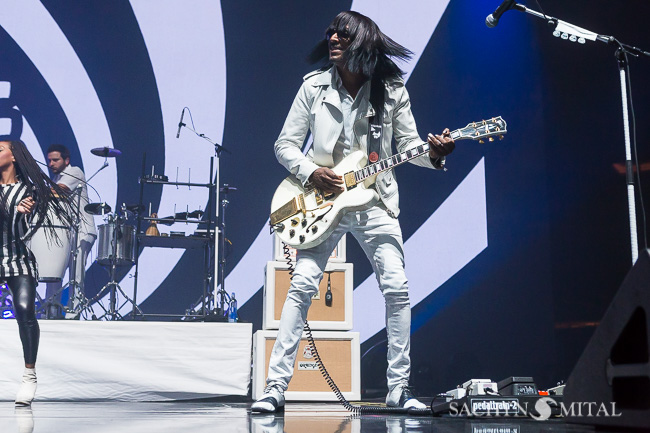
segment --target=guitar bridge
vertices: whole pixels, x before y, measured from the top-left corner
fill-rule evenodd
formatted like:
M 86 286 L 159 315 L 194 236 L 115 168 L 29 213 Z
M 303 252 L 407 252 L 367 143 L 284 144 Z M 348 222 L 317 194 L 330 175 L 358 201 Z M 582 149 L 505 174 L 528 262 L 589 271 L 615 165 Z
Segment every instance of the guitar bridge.
M 305 213 L 304 195 L 302 193 L 297 197 L 295 197 L 270 215 L 270 224 L 273 226 L 301 212 Z

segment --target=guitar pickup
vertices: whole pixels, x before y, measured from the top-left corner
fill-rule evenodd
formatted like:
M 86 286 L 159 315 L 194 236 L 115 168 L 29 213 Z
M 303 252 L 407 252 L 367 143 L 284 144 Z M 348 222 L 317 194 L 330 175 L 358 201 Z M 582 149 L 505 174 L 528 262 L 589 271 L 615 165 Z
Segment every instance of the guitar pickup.
M 271 213 L 270 218 L 270 224 L 273 226 L 301 212 L 305 213 L 304 195 L 302 193 L 297 197 L 295 197 L 275 211 Z
M 353 171 L 346 173 L 344 176 L 344 181 L 347 188 L 347 189 L 351 189 L 355 187 L 356 187 L 357 184 L 354 171 Z
M 323 203 L 324 199 L 322 191 L 318 189 L 314 189 L 314 194 L 317 206 L 319 206 Z

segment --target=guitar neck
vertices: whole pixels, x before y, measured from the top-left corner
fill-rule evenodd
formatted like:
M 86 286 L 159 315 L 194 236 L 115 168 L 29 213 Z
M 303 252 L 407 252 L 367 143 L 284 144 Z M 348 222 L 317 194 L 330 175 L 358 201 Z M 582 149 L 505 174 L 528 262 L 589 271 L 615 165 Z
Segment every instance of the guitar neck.
M 427 141 L 417 146 L 400 153 L 393 155 L 390 157 L 369 165 L 359 170 L 355 171 L 355 179 L 357 183 L 377 174 L 391 169 L 408 161 L 421 156 L 429 152 L 430 147 Z M 457 140 L 467 138 L 469 137 L 463 134 L 463 130 L 468 128 L 456 129 L 450 133 L 452 139 Z

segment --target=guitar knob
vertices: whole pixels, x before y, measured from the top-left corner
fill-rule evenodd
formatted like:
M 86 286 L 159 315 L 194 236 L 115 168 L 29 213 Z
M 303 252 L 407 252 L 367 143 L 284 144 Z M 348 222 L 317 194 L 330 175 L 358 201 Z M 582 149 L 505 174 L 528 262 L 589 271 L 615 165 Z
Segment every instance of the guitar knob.
M 277 232 L 282 233 L 285 227 L 284 224 L 280 223 L 279 223 L 274 226 L 274 230 Z
M 291 229 L 289 233 L 290 237 L 290 238 L 294 237 L 295 233 L 295 230 Z
M 294 226 L 298 225 L 299 221 L 299 219 L 297 218 L 293 218 L 291 221 L 291 225 Z
M 305 236 L 304 235 L 300 235 L 299 238 L 300 243 L 304 243 L 305 239 Z
M 314 234 L 318 231 L 318 227 L 316 226 L 312 226 L 312 233 Z
M 484 144 L 484 140 L 480 139 L 482 140 L 479 140 L 480 145 L 481 144 Z
M 494 139 L 493 137 L 489 137 L 488 139 L 491 143 L 492 141 L 493 143 Z
M 306 227 L 307 223 L 307 221 L 308 220 L 304 219 L 301 221 L 302 227 Z

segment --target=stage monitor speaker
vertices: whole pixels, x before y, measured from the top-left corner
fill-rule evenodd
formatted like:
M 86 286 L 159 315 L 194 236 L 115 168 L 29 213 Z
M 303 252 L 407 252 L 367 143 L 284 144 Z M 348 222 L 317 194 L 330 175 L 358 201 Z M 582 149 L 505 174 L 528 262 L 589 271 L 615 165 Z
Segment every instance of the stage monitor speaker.
M 639 428 L 650 428 L 650 365 L 649 361 L 650 331 L 649 317 L 650 311 L 650 250 L 644 250 L 624 281 L 590 340 L 567 381 L 564 396 L 564 405 L 568 412 L 567 421 L 595 425 Z

